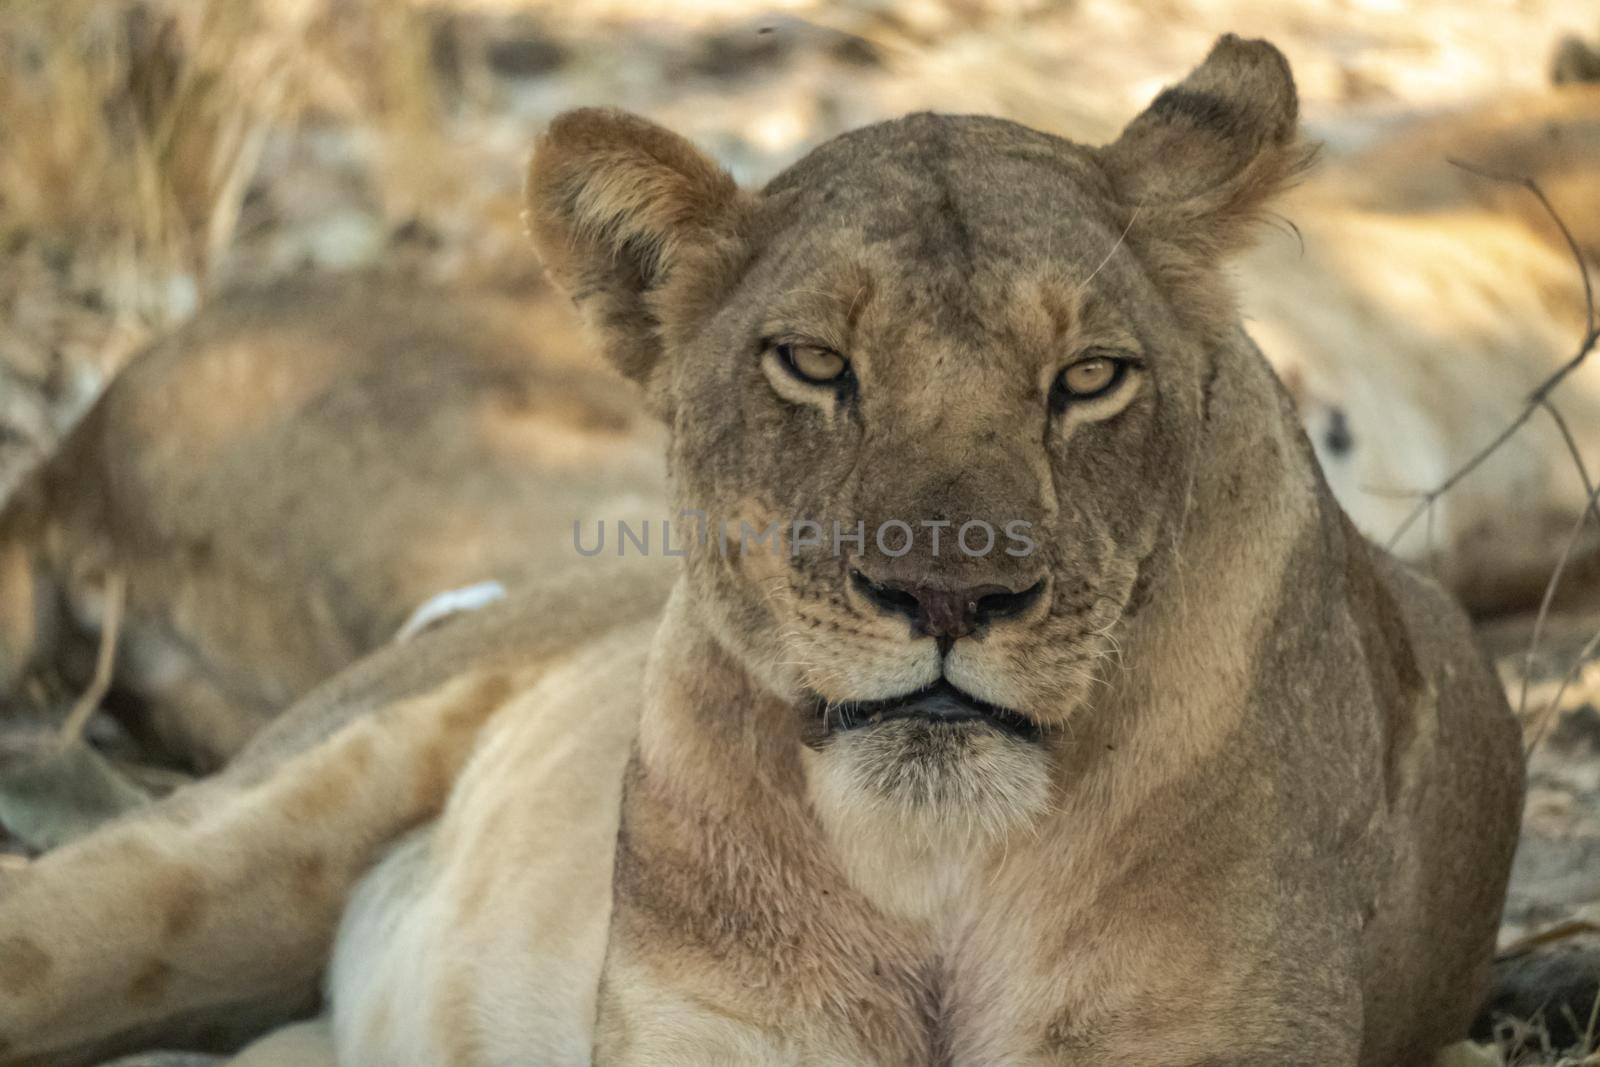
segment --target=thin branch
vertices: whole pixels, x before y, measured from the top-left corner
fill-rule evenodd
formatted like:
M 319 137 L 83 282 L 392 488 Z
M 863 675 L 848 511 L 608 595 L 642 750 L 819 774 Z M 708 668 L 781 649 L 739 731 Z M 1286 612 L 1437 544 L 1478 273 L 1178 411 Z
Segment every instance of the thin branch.
M 1600 1022 L 1600 989 L 1598 989 L 1592 1002 L 1587 1025 L 1585 1031 L 1582 1049 L 1586 1052 L 1593 1052 L 1595 1048 L 1595 1039 L 1597 1026 Z
M 104 609 L 96 664 L 89 687 L 80 696 L 61 727 L 58 737 L 59 748 L 65 749 L 81 738 L 88 722 L 103 700 L 110 687 L 125 598 L 126 584 L 125 577 L 121 572 L 113 571 L 107 577 Z
M 1551 417 L 1558 427 L 1581 479 L 1588 500 L 1586 514 L 1594 518 L 1598 527 L 1600 525 L 1600 503 L 1596 499 L 1596 486 L 1589 473 L 1575 438 L 1565 418 L 1551 400 L 1547 397 L 1540 400 L 1539 404 Z
M 1475 176 L 1491 180 L 1520 186 L 1536 197 L 1547 215 L 1558 229 L 1578 266 L 1584 287 L 1586 308 L 1586 333 L 1592 335 L 1597 332 L 1597 315 L 1591 279 L 1586 267 L 1579 244 L 1561 216 L 1554 207 L 1536 180 L 1531 177 L 1501 174 L 1447 156 L 1447 162 Z
M 1501 962 L 1521 956 L 1541 946 L 1579 936 L 1600 933 L 1600 924 L 1588 920 L 1574 919 L 1561 922 L 1537 932 L 1520 938 L 1496 953 L 1495 960 Z
M 1420 517 L 1430 512 L 1436 502 L 1474 471 L 1527 423 L 1537 409 L 1545 404 L 1552 392 L 1590 356 L 1600 338 L 1592 281 L 1580 247 L 1566 224 L 1535 179 L 1501 175 L 1451 159 L 1450 163 L 1476 176 L 1522 186 L 1534 195 L 1560 232 L 1577 265 L 1585 295 L 1585 330 L 1582 340 L 1573 356 L 1532 391 L 1522 411 L 1464 464 L 1433 489 L 1422 494 L 1418 503 L 1389 539 L 1387 547 L 1393 549 Z
M 1530 758 L 1537 749 L 1545 736 L 1551 721 L 1559 711 L 1562 699 L 1570 686 L 1587 665 L 1590 659 L 1600 647 L 1600 629 L 1591 638 L 1578 653 L 1558 687 L 1556 692 L 1541 714 L 1536 731 L 1524 755 Z
M 1474 471 L 1522 427 L 1556 387 L 1590 355 L 1600 337 L 1600 333 L 1590 330 L 1586 334 L 1576 355 L 1546 379 L 1530 394 L 1526 405 L 1516 417 L 1470 459 L 1436 487 L 1422 494 L 1418 504 L 1390 538 L 1387 546 L 1391 551 L 1412 525 L 1442 497 Z
M 1525 654 L 1516 715 L 1520 720 L 1525 713 L 1533 665 L 1560 581 L 1579 541 L 1589 517 L 1593 515 L 1600 530 L 1600 488 L 1592 484 L 1575 442 L 1564 419 L 1551 402 L 1546 401 L 1543 406 L 1555 420 L 1568 444 L 1586 491 L 1586 506 L 1580 510 L 1544 590 L 1528 648 Z

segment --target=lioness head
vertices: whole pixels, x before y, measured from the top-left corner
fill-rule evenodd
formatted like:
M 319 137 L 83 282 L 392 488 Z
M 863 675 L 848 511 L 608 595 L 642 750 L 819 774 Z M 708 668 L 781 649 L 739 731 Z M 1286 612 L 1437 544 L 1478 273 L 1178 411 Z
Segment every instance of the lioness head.
M 759 681 L 786 700 L 805 724 L 813 792 L 1010 824 L 1049 803 L 1048 741 L 1091 700 L 1117 653 L 1119 628 L 1140 611 L 1180 543 L 1220 348 L 1243 344 L 1222 269 L 1268 198 L 1308 160 L 1296 136 L 1296 97 L 1287 64 L 1271 45 L 1228 37 L 1106 147 L 1088 148 L 996 118 L 920 114 L 858 130 L 823 145 L 759 191 L 746 191 L 680 137 L 628 114 L 590 109 L 561 116 L 539 144 L 531 169 L 528 224 L 550 271 L 588 316 L 615 366 L 642 385 L 671 428 L 670 465 L 678 504 L 706 513 L 711 536 L 686 535 L 688 585 L 703 621 Z

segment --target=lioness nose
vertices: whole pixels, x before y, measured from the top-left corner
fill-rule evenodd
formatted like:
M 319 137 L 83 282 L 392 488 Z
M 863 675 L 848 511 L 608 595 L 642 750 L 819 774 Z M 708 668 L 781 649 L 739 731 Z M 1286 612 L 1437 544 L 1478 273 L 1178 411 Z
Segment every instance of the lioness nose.
M 911 620 L 914 631 L 934 638 L 945 652 L 959 638 L 969 636 L 991 621 L 1023 612 L 1042 595 L 1044 584 L 1043 579 L 1018 592 L 999 585 L 985 585 L 953 590 L 924 585 L 910 585 L 893 582 L 875 582 L 857 569 L 851 571 L 852 581 L 865 598 L 886 613 L 901 615 Z

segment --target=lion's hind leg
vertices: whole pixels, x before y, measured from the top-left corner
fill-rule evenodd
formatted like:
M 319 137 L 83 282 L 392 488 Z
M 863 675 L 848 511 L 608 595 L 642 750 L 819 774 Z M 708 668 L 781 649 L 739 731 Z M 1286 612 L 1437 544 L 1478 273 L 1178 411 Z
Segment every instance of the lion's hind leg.
M 157 1040 L 216 1047 L 310 1009 L 348 890 L 389 841 L 437 813 L 483 722 L 504 703 L 513 686 L 505 674 L 466 673 L 427 691 L 348 718 L 330 733 L 307 732 L 305 747 L 270 761 L 242 761 L 237 770 L 187 789 L 140 813 L 115 821 L 0 882 L 0 1063 L 69 1066 Z

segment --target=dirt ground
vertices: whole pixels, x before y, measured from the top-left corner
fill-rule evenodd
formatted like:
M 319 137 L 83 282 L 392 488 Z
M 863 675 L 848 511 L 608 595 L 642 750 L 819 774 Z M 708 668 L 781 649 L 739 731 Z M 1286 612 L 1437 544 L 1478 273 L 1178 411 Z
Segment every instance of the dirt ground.
M 997 113 L 1083 140 L 1105 140 L 1167 81 L 1194 64 L 1220 31 L 1271 38 L 1294 63 L 1308 128 L 1334 158 L 1366 143 L 1396 122 L 1547 84 L 1563 37 L 1600 33 L 1600 14 L 1592 4 L 1559 0 L 1310 0 L 1292 5 L 1264 0 L 1035 0 L 853 0 L 847 3 L 633 0 L 460 0 L 426 5 L 390 0 L 261 3 L 14 0 L 0 8 L 0 498 L 53 446 L 107 379 L 138 347 L 230 285 L 309 272 L 371 268 L 466 284 L 512 288 L 538 273 L 518 224 L 523 163 L 535 132 L 556 112 L 585 103 L 627 107 L 679 129 L 722 158 L 743 181 L 760 181 L 835 132 L 914 109 Z M 1489 620 L 1482 632 L 1526 721 L 1532 754 L 1527 816 L 1502 933 L 1508 947 L 1555 930 L 1563 952 L 1582 948 L 1600 917 L 1600 612 L 1555 616 L 1531 658 L 1532 618 Z M 1526 1062 L 1557 1062 L 1537 1047 Z

